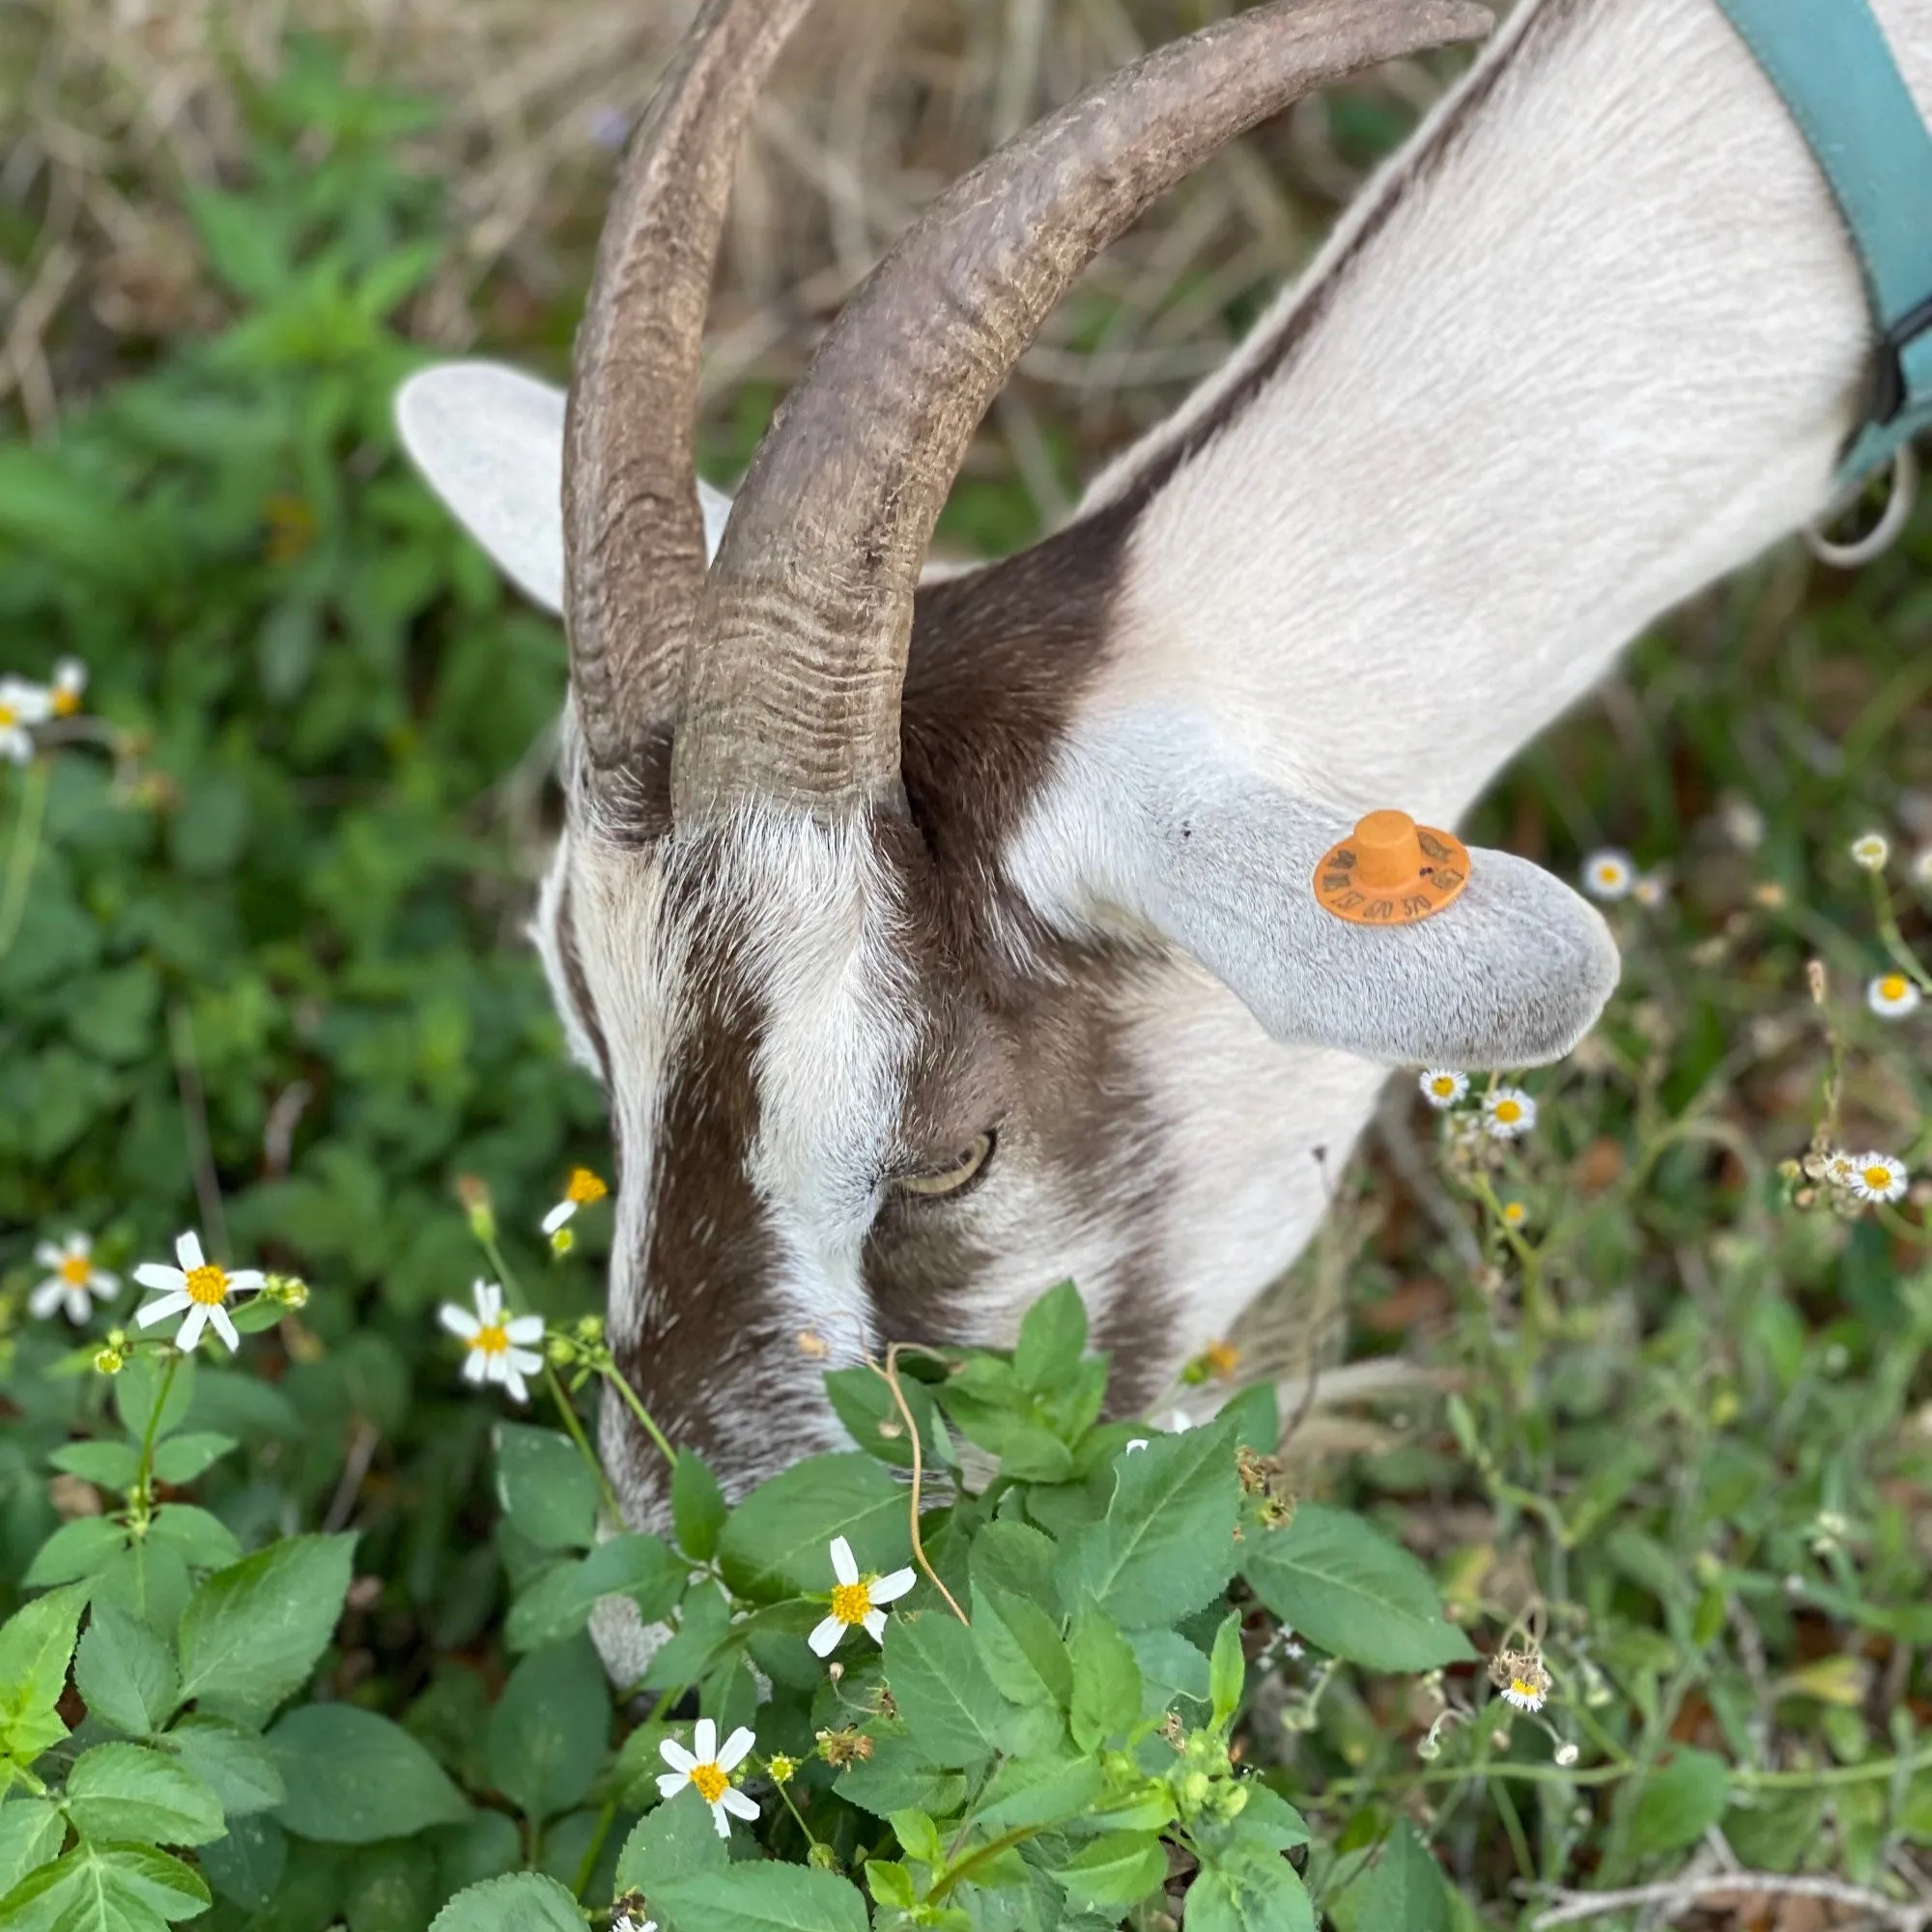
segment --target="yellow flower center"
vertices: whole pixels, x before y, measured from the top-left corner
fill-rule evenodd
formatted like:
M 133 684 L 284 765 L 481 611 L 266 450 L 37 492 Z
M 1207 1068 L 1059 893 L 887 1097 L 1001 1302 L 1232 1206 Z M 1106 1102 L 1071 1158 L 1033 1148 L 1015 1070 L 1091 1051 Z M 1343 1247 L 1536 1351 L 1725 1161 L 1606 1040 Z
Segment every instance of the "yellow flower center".
M 187 1271 L 185 1277 L 185 1291 L 192 1301 L 204 1306 L 217 1305 L 225 1299 L 228 1292 L 227 1276 L 222 1268 L 213 1264 L 208 1264 Z
M 62 686 L 52 691 L 50 703 L 53 714 L 59 717 L 68 717 L 76 714 L 80 708 L 80 695 L 70 687 Z
M 1520 1103 L 1513 1099 L 1504 1099 L 1496 1103 L 1494 1110 L 1494 1119 L 1505 1123 L 1514 1123 L 1521 1118 L 1521 1108 Z
M 776 1754 L 770 1759 L 768 1767 L 771 1776 L 780 1783 L 787 1782 L 796 1775 L 797 1767 L 796 1761 L 782 1754 Z
M 1521 1698 L 1540 1699 L 1543 1693 L 1539 1686 L 1535 1683 L 1521 1677 L 1516 1677 L 1511 1680 L 1511 1690 Z
M 1872 1190 L 1883 1190 L 1889 1188 L 1892 1181 L 1892 1175 L 1888 1167 L 1874 1165 L 1866 1167 L 1862 1172 L 1862 1178 L 1865 1185 Z
M 696 1765 L 689 1774 L 690 1780 L 707 1804 L 716 1804 L 730 1785 L 730 1776 L 717 1764 L 713 1762 Z
M 492 1355 L 506 1352 L 510 1346 L 509 1339 L 504 1325 L 500 1321 L 483 1325 L 468 1345 L 471 1350 Z
M 1513 1226 L 1520 1225 L 1525 1218 L 1525 1209 L 1520 1203 L 1511 1203 L 1506 1205 L 1503 1210 L 1503 1217 L 1507 1223 Z
M 19 715 L 16 709 L 4 701 L 0 701 L 0 729 L 15 725 L 19 721 Z
M 1901 1000 L 1906 996 L 1907 982 L 1904 977 L 1899 975 L 1884 977 L 1879 983 L 1879 990 L 1882 998 L 1893 1002 Z
M 606 1197 L 609 1190 L 600 1178 L 587 1169 L 580 1168 L 573 1171 L 566 1185 L 565 1199 L 580 1206 L 592 1204 Z
M 1224 1379 L 1231 1378 L 1237 1370 L 1240 1359 L 1240 1351 L 1236 1346 L 1224 1341 L 1217 1341 L 1210 1344 L 1205 1352 L 1205 1358 L 1208 1367 L 1213 1374 Z
M 1449 1076 L 1439 1076 L 1431 1083 L 1431 1092 L 1440 1097 L 1451 1097 L 1455 1092 L 1455 1081 Z
M 856 1583 L 836 1585 L 832 1597 L 832 1615 L 846 1626 L 861 1626 L 872 1609 L 868 1583 L 862 1581 Z
M 58 1272 L 65 1281 L 75 1287 L 87 1287 L 91 1273 L 90 1258 L 84 1254 L 68 1255 L 59 1264 Z

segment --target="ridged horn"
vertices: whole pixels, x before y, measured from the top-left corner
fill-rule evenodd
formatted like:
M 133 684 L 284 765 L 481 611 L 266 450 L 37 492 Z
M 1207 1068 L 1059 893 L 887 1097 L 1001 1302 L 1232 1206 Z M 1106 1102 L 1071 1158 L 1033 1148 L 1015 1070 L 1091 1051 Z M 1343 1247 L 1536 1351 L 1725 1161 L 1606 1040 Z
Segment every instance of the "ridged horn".
M 601 236 L 585 313 L 578 334 L 566 421 L 563 497 L 566 615 L 576 713 L 593 776 L 620 767 L 644 732 L 671 717 L 705 571 L 703 529 L 696 489 L 695 437 L 702 335 L 740 139 L 762 84 L 810 0 L 707 0 L 674 56 L 639 125 Z
M 938 515 L 980 418 L 1056 303 L 1085 267 L 1154 199 L 1231 139 L 1307 93 L 1378 62 L 1487 32 L 1492 16 L 1466 0 L 1275 0 L 1151 53 L 1020 135 L 946 191 L 903 236 L 847 305 L 773 423 L 738 496 L 703 598 L 672 756 L 675 810 L 708 811 L 750 797 L 779 797 L 820 807 L 893 799 L 897 791 L 900 696 L 918 579 Z

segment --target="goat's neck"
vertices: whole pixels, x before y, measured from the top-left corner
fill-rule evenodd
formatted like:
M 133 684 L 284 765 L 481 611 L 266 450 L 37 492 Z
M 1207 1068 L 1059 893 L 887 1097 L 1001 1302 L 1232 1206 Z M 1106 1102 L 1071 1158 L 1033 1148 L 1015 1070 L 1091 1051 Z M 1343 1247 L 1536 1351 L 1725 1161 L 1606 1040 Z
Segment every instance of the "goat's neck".
M 1095 488 L 1097 501 L 1160 483 L 1135 531 L 1122 618 L 1132 641 L 1104 707 L 1187 696 L 1258 772 L 1343 806 L 1399 802 L 1444 819 L 1460 811 L 1511 753 L 1599 679 L 1619 647 L 1658 613 L 1823 509 L 1863 389 L 1869 325 L 1854 256 L 1820 172 L 1780 100 L 1710 0 L 1529 0 L 1478 71 L 1353 214 L 1306 283 L 1284 302 L 1224 375 Z M 1932 3 L 1878 0 L 1878 9 L 1921 107 L 1932 109 Z

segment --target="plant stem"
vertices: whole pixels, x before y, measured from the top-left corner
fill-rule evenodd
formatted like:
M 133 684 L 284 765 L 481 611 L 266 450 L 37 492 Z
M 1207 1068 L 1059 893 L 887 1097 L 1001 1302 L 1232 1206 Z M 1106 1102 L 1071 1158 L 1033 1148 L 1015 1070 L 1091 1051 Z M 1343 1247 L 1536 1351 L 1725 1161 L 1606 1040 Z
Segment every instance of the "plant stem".
M 581 1861 L 572 1889 L 574 1894 L 580 1901 L 595 1871 L 597 1862 L 614 1822 L 616 1807 L 613 1802 L 605 1805 L 600 1814 L 597 1825 Z
M 868 1360 L 868 1366 L 886 1381 L 909 1434 L 912 1461 L 912 1478 L 910 1507 L 910 1539 L 917 1562 L 961 1624 L 970 1625 L 970 1621 L 929 1561 L 923 1544 L 920 1527 L 923 1479 L 923 1454 L 920 1431 L 898 1381 L 897 1358 L 903 1344 L 894 1344 L 889 1348 L 885 1368 Z
M 1932 993 L 1932 974 L 1905 940 L 1899 927 L 1883 874 L 1876 871 L 1871 874 L 1875 920 L 1881 937 L 1889 955 L 1923 992 Z
M 4 888 L 0 893 L 0 958 L 4 958 L 16 938 L 24 914 L 27 890 L 37 853 L 50 783 L 51 761 L 43 757 L 31 764 L 23 791 Z
M 565 1427 L 599 1486 L 607 1511 L 612 1521 L 621 1524 L 624 1520 L 615 1492 L 602 1464 L 587 1439 L 569 1394 L 565 1389 L 553 1364 L 546 1360 L 544 1367 L 545 1378 Z
M 956 1866 L 952 1866 L 928 1893 L 926 1903 L 935 1904 L 940 1901 L 979 1864 L 1037 1834 L 1039 1827 L 1015 1828 L 979 1848 Z
M 154 1405 L 145 1428 L 135 1484 L 129 1494 L 129 1523 L 137 1535 L 144 1531 L 152 1517 L 152 1468 L 160 1419 L 182 1357 L 178 1351 L 170 1350 Z
M 599 1373 L 611 1387 L 615 1389 L 669 1465 L 674 1465 L 677 1459 L 676 1453 L 623 1375 L 616 1368 L 613 1361 L 599 1368 Z

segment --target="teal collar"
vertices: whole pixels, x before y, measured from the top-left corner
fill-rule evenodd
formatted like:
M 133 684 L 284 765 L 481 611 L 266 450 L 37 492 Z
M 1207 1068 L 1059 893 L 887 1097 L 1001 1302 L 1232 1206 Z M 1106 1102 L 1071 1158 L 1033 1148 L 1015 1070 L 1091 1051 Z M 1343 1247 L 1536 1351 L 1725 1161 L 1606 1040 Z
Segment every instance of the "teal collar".
M 1719 5 L 1784 99 L 1832 187 L 1861 261 L 1875 334 L 1867 414 L 1843 454 L 1839 481 L 1848 488 L 1896 459 L 1914 436 L 1932 427 L 1932 133 L 1921 119 L 1868 0 L 1718 0 Z

